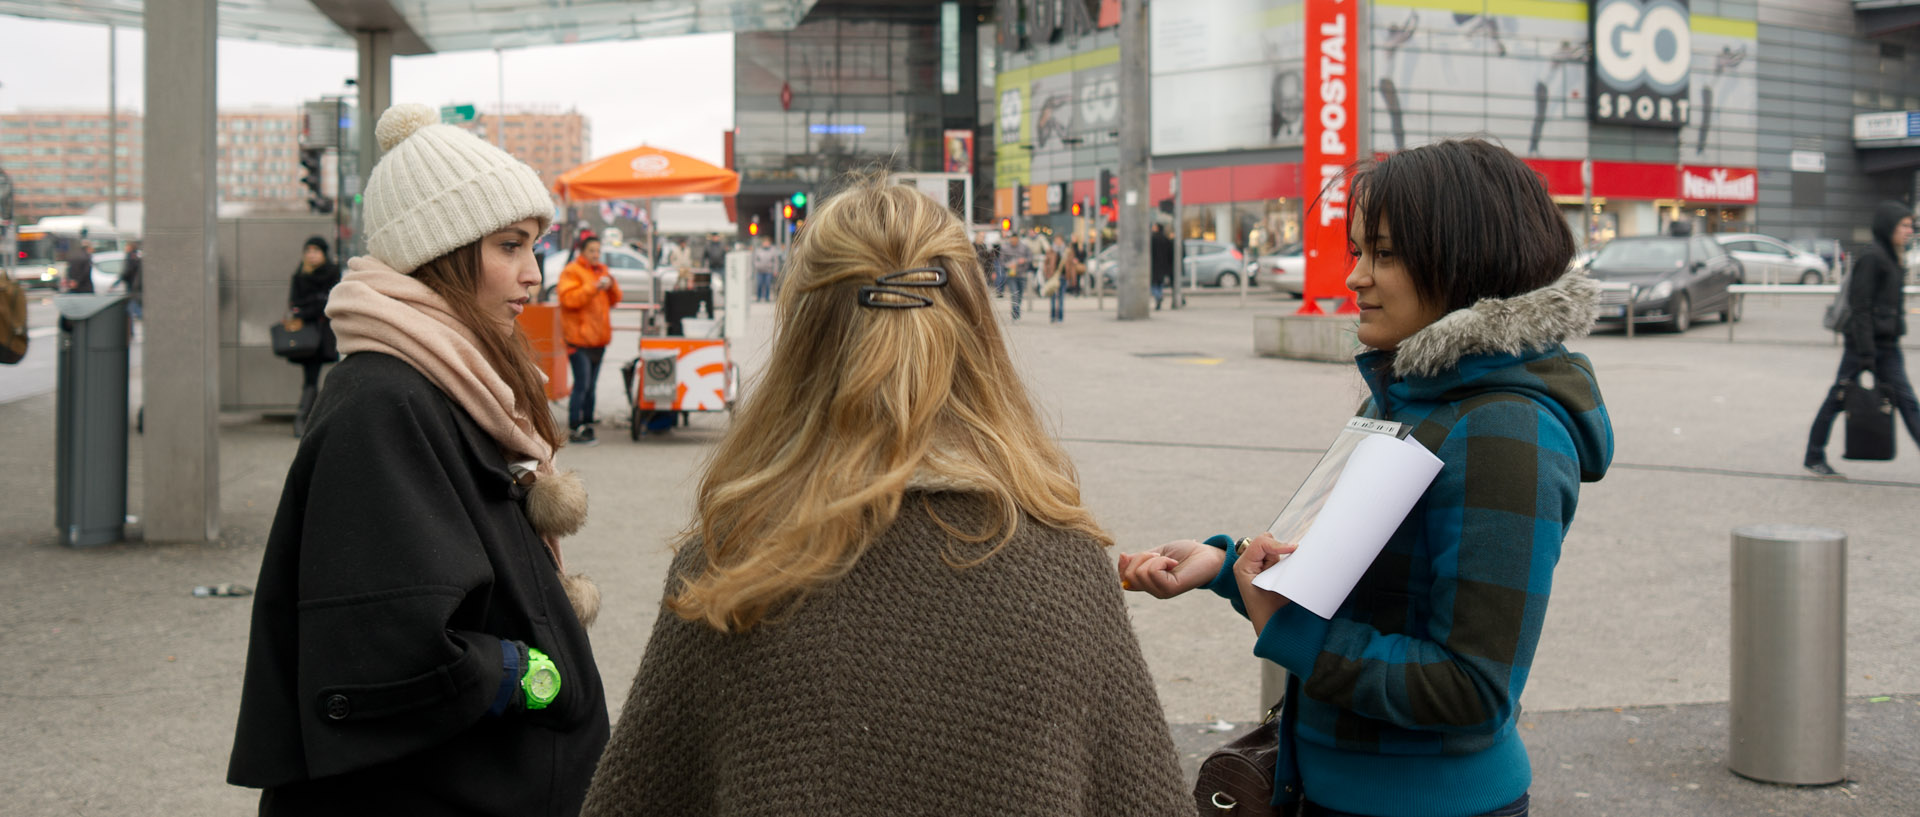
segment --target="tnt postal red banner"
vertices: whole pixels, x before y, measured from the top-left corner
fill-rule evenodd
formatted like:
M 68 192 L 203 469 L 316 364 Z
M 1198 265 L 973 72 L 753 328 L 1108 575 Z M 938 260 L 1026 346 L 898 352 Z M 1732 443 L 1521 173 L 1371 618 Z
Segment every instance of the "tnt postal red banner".
M 1320 314 L 1317 298 L 1345 298 L 1340 313 L 1358 312 L 1351 291 L 1343 284 L 1350 266 L 1347 250 L 1348 186 L 1341 173 L 1358 158 L 1357 18 L 1356 0 L 1304 0 L 1303 18 L 1306 38 L 1305 83 L 1308 94 L 1304 132 L 1302 185 L 1318 194 L 1318 205 L 1306 214 L 1304 227 L 1305 269 L 1305 298 L 1297 314 Z

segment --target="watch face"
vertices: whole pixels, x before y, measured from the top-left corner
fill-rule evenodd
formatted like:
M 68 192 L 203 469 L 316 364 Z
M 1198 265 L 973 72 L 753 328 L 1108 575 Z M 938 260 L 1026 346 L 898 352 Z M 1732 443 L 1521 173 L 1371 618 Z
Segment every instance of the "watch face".
M 528 690 L 531 696 L 538 700 L 549 701 L 557 694 L 558 682 L 558 674 L 554 669 L 547 667 L 542 667 L 535 670 L 529 680 Z

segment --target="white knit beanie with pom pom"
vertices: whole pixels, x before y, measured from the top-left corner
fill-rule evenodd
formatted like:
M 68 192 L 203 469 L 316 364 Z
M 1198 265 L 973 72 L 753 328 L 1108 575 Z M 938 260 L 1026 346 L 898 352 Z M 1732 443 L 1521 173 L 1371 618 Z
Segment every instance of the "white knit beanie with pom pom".
M 552 198 L 533 169 L 477 136 L 450 125 L 440 124 L 436 111 L 422 104 L 403 104 L 390 107 L 380 118 L 375 132 L 383 153 L 373 170 L 365 191 L 363 220 L 369 255 L 400 272 L 409 274 L 426 262 L 480 239 L 507 225 L 529 218 L 538 218 L 541 233 L 546 230 L 553 210 Z

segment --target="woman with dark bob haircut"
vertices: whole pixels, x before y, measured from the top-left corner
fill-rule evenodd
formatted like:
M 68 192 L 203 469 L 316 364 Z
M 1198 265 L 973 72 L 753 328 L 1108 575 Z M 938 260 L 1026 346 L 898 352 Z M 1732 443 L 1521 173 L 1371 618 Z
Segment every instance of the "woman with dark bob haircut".
M 1371 394 L 1360 414 L 1402 423 L 1444 463 L 1439 474 L 1330 621 L 1250 582 L 1296 547 L 1267 535 L 1177 541 L 1119 558 L 1123 585 L 1164 599 L 1203 586 L 1228 599 L 1255 626 L 1255 653 L 1290 672 L 1276 779 L 1277 804 L 1304 795 L 1306 815 L 1525 815 L 1531 767 L 1516 728 L 1520 699 L 1544 622 L 1554 566 L 1577 505 L 1580 485 L 1603 477 L 1614 447 L 1610 424 L 1590 361 L 1562 345 L 1591 328 L 1597 289 L 1580 271 L 1567 271 L 1574 241 L 1538 177 L 1510 152 L 1471 138 L 1423 146 L 1351 170 L 1350 286 L 1360 305 L 1358 369 Z

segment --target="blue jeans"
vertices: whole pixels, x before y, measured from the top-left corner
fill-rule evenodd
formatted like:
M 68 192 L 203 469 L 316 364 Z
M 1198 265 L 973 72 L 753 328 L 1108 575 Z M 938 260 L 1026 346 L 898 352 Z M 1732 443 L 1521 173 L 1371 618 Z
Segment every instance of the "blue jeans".
M 1066 287 L 1062 284 L 1049 299 L 1050 303 L 1050 320 L 1058 322 L 1064 322 L 1064 307 L 1066 296 Z
M 1920 445 L 1920 406 L 1905 369 L 1903 351 L 1896 340 L 1886 346 L 1876 343 L 1872 368 L 1865 369 L 1872 372 L 1875 384 L 1886 384 L 1892 393 L 1893 404 L 1916 443 Z M 1810 432 L 1804 462 L 1810 464 L 1826 461 L 1825 451 L 1835 420 L 1844 409 L 1845 386 L 1863 371 L 1854 361 L 1854 356 L 1849 352 L 1842 357 L 1834 383 L 1819 409 Z
M 756 301 L 767 301 L 771 300 L 773 289 L 774 273 L 756 273 Z
M 1025 276 L 1009 274 L 1005 280 L 1006 287 L 1011 291 L 1011 313 L 1012 319 L 1017 321 L 1021 315 L 1023 298 L 1026 288 L 1026 280 Z
M 606 347 L 580 347 L 573 350 L 568 357 L 572 382 L 568 411 L 570 431 L 593 422 L 596 387 Z

